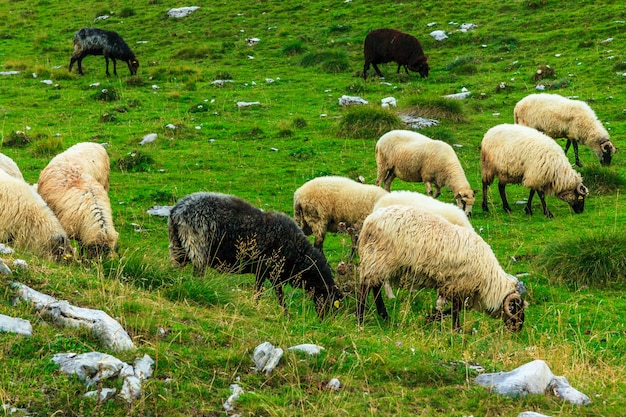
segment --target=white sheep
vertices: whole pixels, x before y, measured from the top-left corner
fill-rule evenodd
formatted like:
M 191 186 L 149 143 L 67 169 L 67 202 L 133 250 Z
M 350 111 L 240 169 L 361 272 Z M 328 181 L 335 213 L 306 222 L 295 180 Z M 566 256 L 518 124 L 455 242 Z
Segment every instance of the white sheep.
M 578 151 L 578 143 L 585 145 L 594 151 L 601 164 L 606 166 L 610 165 L 612 157 L 616 150 L 614 146 L 610 141 L 608 132 L 588 104 L 582 101 L 565 98 L 557 94 L 542 94 L 531 94 L 518 102 L 514 109 L 514 115 L 515 123 L 532 127 L 555 139 L 563 137 L 567 139 L 565 150 L 566 154 L 571 144 L 573 145 L 576 165 L 581 167 Z
M 90 175 L 98 181 L 108 193 L 110 186 L 110 160 L 105 147 L 98 143 L 86 142 L 81 142 L 72 146 L 50 160 L 49 165 L 64 164 L 73 164 L 78 165 L 82 168 L 84 172 Z
M 464 227 L 470 230 L 474 230 L 468 218 L 462 209 L 453 204 L 443 202 L 417 192 L 405 191 L 393 191 L 379 199 L 375 205 L 373 211 L 379 208 L 394 205 L 403 205 L 416 207 L 441 216 L 448 221 L 459 226 Z M 387 280 L 384 284 L 385 292 L 388 298 L 395 298 L 393 292 Z M 441 307 L 445 302 L 440 296 L 437 303 Z
M 9 157 L 1 153 L 0 154 L 0 169 L 4 171 L 11 176 L 18 179 L 24 180 L 23 176 L 19 168 L 15 162 Z
M 66 233 L 61 224 L 52 211 L 30 185 L 0 169 L 0 241 L 9 242 L 19 248 L 24 248 L 34 251 L 40 255 L 52 257 L 55 261 L 67 260 L 73 258 L 73 251 Z
M 524 312 L 526 305 L 521 296 L 523 285 L 502 269 L 488 244 L 472 230 L 452 224 L 440 216 L 412 206 L 394 205 L 378 209 L 368 216 L 363 224 L 359 241 L 360 264 L 359 268 L 360 286 L 357 296 L 357 320 L 362 324 L 367 296 L 372 289 L 378 314 L 384 318 L 388 318 L 381 291 L 383 283 L 387 280 L 403 280 L 411 288 L 433 288 L 438 290 L 438 295 L 452 302 L 453 327 L 460 328 L 459 313 L 462 307 L 484 312 L 495 318 L 501 317 L 510 331 L 520 331 L 524 322 Z
M 406 130 L 393 130 L 383 135 L 376 144 L 377 179 L 376 184 L 380 186 L 384 182 L 384 188 L 389 192 L 392 181 L 397 177 L 405 181 L 424 182 L 428 195 L 437 198 L 440 194 L 442 186 L 446 186 L 452 191 L 457 204 L 466 214 L 470 216 L 476 193 L 472 189 L 456 154 L 450 145 L 438 140 L 434 140 L 415 132 Z M 433 184 L 435 188 L 434 194 L 432 188 Z
M 407 205 L 419 208 L 441 216 L 453 224 L 472 230 L 474 230 L 463 210 L 453 204 L 440 201 L 426 195 L 417 192 L 405 191 L 393 191 L 379 199 L 376 203 L 373 210 L 392 205 Z
M 545 195 L 553 195 L 569 204 L 577 214 L 583 212 L 585 199 L 588 193 L 587 189 L 582 183 L 581 175 L 573 169 L 564 152 L 556 142 L 544 134 L 532 128 L 515 124 L 501 124 L 489 129 L 484 136 L 481 147 L 481 164 L 483 191 L 482 209 L 488 212 L 487 195 L 488 188 L 496 176 L 498 177 L 498 187 L 504 210 L 510 213 L 511 209 L 508 202 L 505 189 L 507 184 L 522 184 L 531 190 L 525 208 L 526 214 L 532 215 L 532 201 L 535 191 L 540 198 L 544 214 L 551 219 L 553 216 L 546 206 Z
M 83 171 L 83 167 L 73 164 L 51 162 L 40 174 L 38 185 L 38 192 L 56 215 L 69 237 L 77 240 L 82 254 L 88 258 L 107 254 L 116 249 L 118 234 L 114 227 L 112 219 L 112 212 L 109 197 L 103 185 L 89 174 Z
M 294 192 L 294 218 L 306 235 L 314 235 L 314 247 L 322 251 L 326 232 L 338 233 L 341 223 L 348 225 L 360 225 L 367 215 L 371 213 L 375 203 L 388 192 L 377 186 L 365 184 L 340 176 L 324 176 L 308 181 Z

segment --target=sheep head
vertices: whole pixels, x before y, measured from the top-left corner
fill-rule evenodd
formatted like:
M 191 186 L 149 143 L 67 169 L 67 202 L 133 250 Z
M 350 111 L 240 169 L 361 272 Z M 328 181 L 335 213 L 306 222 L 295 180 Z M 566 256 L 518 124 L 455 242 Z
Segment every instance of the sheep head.
M 316 311 L 320 319 L 324 318 L 329 313 L 335 314 L 341 306 L 343 298 L 343 294 L 337 286 L 335 284 L 325 287 L 325 289 L 320 291 L 318 288 L 315 289 L 313 295 Z
M 456 203 L 465 213 L 469 217 L 471 216 L 472 208 L 475 201 L 475 191 L 470 189 L 461 189 L 455 196 Z
M 588 189 L 580 182 L 575 189 L 562 192 L 558 196 L 558 198 L 568 203 L 577 214 L 582 213 L 584 209 L 585 198 L 588 194 Z
M 502 309 L 502 317 L 508 330 L 510 331 L 517 332 L 521 330 L 523 326 L 525 316 L 524 311 L 526 306 L 526 302 L 522 298 L 519 292 L 515 291 L 504 298 Z
M 599 149 L 595 152 L 602 166 L 609 166 L 611 162 L 612 156 L 616 151 L 615 147 L 608 139 L 601 143 Z
M 131 75 L 136 75 L 137 71 L 139 67 L 139 63 L 137 59 L 132 59 L 128 61 L 128 66 L 131 73 Z
M 420 54 L 420 55 L 417 60 L 416 60 L 408 65 L 409 70 L 416 72 L 420 74 L 422 78 L 424 78 L 428 77 L 429 69 L 430 69 L 427 60 L 426 56 Z

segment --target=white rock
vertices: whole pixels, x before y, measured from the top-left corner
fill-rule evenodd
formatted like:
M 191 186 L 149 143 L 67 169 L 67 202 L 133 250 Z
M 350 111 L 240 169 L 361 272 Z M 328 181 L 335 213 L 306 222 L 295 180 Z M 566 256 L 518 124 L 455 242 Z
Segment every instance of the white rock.
M 107 15 L 99 15 L 101 16 L 97 16 L 94 20 L 94 21 L 105 20 L 109 18 L 111 16 Z
M 260 40 L 260 39 L 255 37 L 253 38 L 246 38 L 245 41 L 247 42 L 248 46 L 252 46 L 258 43 Z
M 330 380 L 326 386 L 327 388 L 331 390 L 336 391 L 342 388 L 342 384 L 341 383 L 337 378 L 334 378 Z
M 26 261 L 21 259 L 17 259 L 13 261 L 13 266 L 17 269 L 27 270 L 29 269 L 28 265 Z
M 237 102 L 237 106 L 241 108 L 242 107 L 247 107 L 257 105 L 261 105 L 261 103 L 257 101 L 253 102 L 247 102 L 239 101 L 241 102 Z
M 130 337 L 120 324 L 103 311 L 73 306 L 66 301 L 59 301 L 52 297 L 34 290 L 23 284 L 15 282 L 11 286 L 17 290 L 18 297 L 22 300 L 32 302 L 35 309 L 39 310 L 42 315 L 50 317 L 55 323 L 71 327 L 85 327 L 92 330 L 93 334 L 100 339 L 103 344 L 107 347 L 114 350 L 130 350 L 136 348 Z
M 471 92 L 467 91 L 464 92 L 453 94 L 442 96 L 445 98 L 459 100 L 465 99 L 471 95 Z
M 168 10 L 166 14 L 170 17 L 179 18 L 185 17 L 197 10 L 200 7 L 196 6 L 192 6 L 188 7 L 174 8 Z
M 551 417 L 546 415 L 534 412 L 529 411 L 527 412 L 523 412 L 517 415 L 517 417 Z
M 13 249 L 10 247 L 2 243 L 0 243 L 0 254 L 4 254 L 6 255 L 11 254 L 13 253 Z
M 231 395 L 229 397 L 225 402 L 223 405 L 224 409 L 229 412 L 234 410 L 234 402 L 235 402 L 239 399 L 240 395 L 244 393 L 244 390 L 237 384 L 231 384 L 229 388 L 230 388 Z
M 48 79 L 44 80 L 41 81 L 41 82 L 47 85 L 52 85 L 53 83 L 53 81 Z
M 276 367 L 280 360 L 283 354 L 283 350 L 280 348 L 276 348 L 269 342 L 265 342 L 255 348 L 253 355 L 253 359 L 255 363 L 257 371 L 263 371 L 267 376 Z
M 6 265 L 4 261 L 0 258 L 0 275 L 12 275 L 12 272 L 10 268 Z
M 419 129 L 423 128 L 436 126 L 438 125 L 438 121 L 434 119 L 429 119 L 407 115 L 399 115 L 400 119 L 406 124 L 410 126 L 411 128 L 415 129 Z
M 233 80 L 216 80 L 211 83 L 211 84 L 217 86 L 221 87 L 225 85 L 225 83 L 233 83 Z
M 434 38 L 435 40 L 440 41 L 447 39 L 448 37 L 446 34 L 444 30 L 435 30 L 437 31 L 432 31 L 430 34 L 430 36 Z
M 84 394 L 84 397 L 90 398 L 94 398 L 98 397 L 98 392 L 100 392 L 98 400 L 99 403 L 103 403 L 108 400 L 112 398 L 113 398 L 117 391 L 115 388 L 102 388 L 101 390 L 97 391 L 90 391 Z
M 544 394 L 547 392 L 551 392 L 573 404 L 580 405 L 591 404 L 589 397 L 573 388 L 570 385 L 566 378 L 561 376 L 555 376 L 550 370 L 547 364 L 541 360 L 536 360 L 521 366 L 509 372 L 488 373 L 480 375 L 475 378 L 474 382 L 480 385 L 494 389 L 498 394 L 509 396 L 524 396 L 528 394 Z
M 314 344 L 302 344 L 294 346 L 288 348 L 289 351 L 299 351 L 307 353 L 311 355 L 315 355 L 319 354 L 322 350 L 325 350 L 325 348 L 321 346 Z
M 461 31 L 465 31 L 475 29 L 478 27 L 476 24 L 472 23 L 462 23 L 460 27 Z
M 397 102 L 395 98 L 393 97 L 386 97 L 381 100 L 381 102 L 383 106 L 387 103 L 387 107 L 397 107 Z
M 1 73 L 0 71 L 0 75 L 4 76 L 9 75 L 16 75 L 20 73 L 19 71 L 2 71 Z
M 168 217 L 173 206 L 153 206 L 153 207 L 147 210 L 147 214 L 155 216 L 166 217 Z
M 139 144 L 142 145 L 143 145 L 154 142 L 157 138 L 159 136 L 155 133 L 151 133 L 144 136 Z
M 135 376 L 141 380 L 147 379 L 151 377 L 153 373 L 152 367 L 155 362 L 149 355 L 145 354 L 144 356 L 135 360 L 134 365 L 134 372 Z
M 171 130 L 175 130 L 176 128 L 177 127 L 173 124 L 170 123 L 168 124 L 164 127 L 171 129 Z
M 368 101 L 360 97 L 343 95 L 343 96 L 339 98 L 339 105 L 342 106 L 353 105 L 368 104 Z
M 61 353 L 53 355 L 52 361 L 59 365 L 62 371 L 71 375 L 76 375 L 80 380 L 85 381 L 86 385 L 91 386 L 98 384 L 99 382 L 109 378 L 118 376 L 121 370 L 128 365 L 111 355 L 98 352 L 89 352 L 84 354 L 68 353 Z
M 32 331 L 33 331 L 31 323 L 27 320 L 19 318 L 15 318 L 0 314 L 0 332 L 6 332 L 15 333 L 26 336 L 32 336 Z

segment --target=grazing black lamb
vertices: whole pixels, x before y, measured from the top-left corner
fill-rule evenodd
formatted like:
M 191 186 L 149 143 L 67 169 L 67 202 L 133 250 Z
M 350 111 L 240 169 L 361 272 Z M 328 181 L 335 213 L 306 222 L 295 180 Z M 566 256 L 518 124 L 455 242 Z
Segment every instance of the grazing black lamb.
M 79 74 L 83 75 L 82 64 L 82 60 L 89 55 L 104 55 L 106 63 L 106 75 L 110 77 L 109 68 L 109 58 L 113 61 L 114 74 L 117 75 L 116 68 L 116 60 L 119 59 L 126 62 L 129 68 L 131 75 L 135 75 L 139 66 L 139 63 L 134 54 L 124 40 L 116 32 L 104 30 L 96 28 L 82 28 L 74 36 L 74 51 L 71 58 L 69 66 L 70 73 L 74 63 L 77 62 L 78 70 Z
M 383 28 L 370 31 L 365 38 L 364 47 L 364 53 L 365 63 L 363 73 L 363 78 L 366 79 L 369 68 L 371 64 L 380 78 L 384 77 L 377 65 L 394 61 L 398 64 L 397 74 L 402 66 L 409 75 L 408 70 L 417 72 L 424 78 L 428 77 L 429 67 L 421 45 L 417 39 L 413 36 L 394 29 Z
M 173 263 L 182 266 L 190 262 L 200 274 L 209 266 L 225 272 L 255 274 L 255 297 L 260 296 L 265 279 L 270 281 L 282 307 L 285 308 L 283 289 L 284 283 L 296 287 L 302 287 L 313 296 L 317 313 L 321 317 L 343 297 L 335 284 L 329 265 L 321 252 L 313 247 L 298 225 L 287 215 L 276 212 L 266 212 L 235 196 L 216 193 L 197 192 L 182 198 L 171 210 L 168 223 L 170 256 Z

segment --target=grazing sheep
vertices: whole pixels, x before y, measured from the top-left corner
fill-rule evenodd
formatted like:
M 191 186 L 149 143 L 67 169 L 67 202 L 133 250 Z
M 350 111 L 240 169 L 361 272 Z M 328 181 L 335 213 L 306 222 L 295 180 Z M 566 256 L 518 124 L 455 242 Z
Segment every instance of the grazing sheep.
M 614 146 L 609 139 L 609 134 L 588 104 L 582 101 L 569 99 L 556 94 L 543 94 L 532 94 L 519 101 L 514 108 L 515 123 L 532 127 L 555 139 L 563 137 L 567 139 L 565 150 L 566 154 L 571 144 L 573 145 L 576 166 L 581 167 L 582 165 L 579 159 L 578 146 L 579 142 L 593 150 L 602 165 L 606 166 L 610 165 L 612 157 L 616 150 Z
M 337 233 L 343 230 L 344 226 L 360 225 L 366 216 L 370 214 L 376 202 L 388 192 L 377 186 L 365 184 L 340 176 L 324 176 L 308 181 L 294 192 L 294 218 L 307 236 L 314 234 L 314 247 L 323 252 L 323 243 L 327 232 Z
M 466 228 L 470 230 L 474 230 L 463 210 L 453 204 L 442 202 L 426 195 L 417 192 L 405 191 L 393 191 L 379 199 L 376 203 L 372 211 L 382 207 L 387 207 L 393 205 L 404 205 L 413 206 L 430 212 L 439 215 L 453 224 Z
M 451 223 L 466 228 L 470 230 L 474 230 L 467 216 L 462 209 L 453 204 L 442 202 L 420 193 L 408 191 L 394 191 L 380 198 L 375 205 L 373 211 L 379 208 L 394 205 L 413 206 L 430 212 L 439 215 Z M 387 280 L 383 285 L 388 298 L 396 298 Z M 438 297 L 438 307 L 446 302 L 440 297 Z
M 173 263 L 183 266 L 189 262 L 202 274 L 207 266 L 230 272 L 255 274 L 255 296 L 261 296 L 264 280 L 269 280 L 281 305 L 285 310 L 283 284 L 289 284 L 295 287 L 302 287 L 313 296 L 317 313 L 321 318 L 329 308 L 342 298 L 341 294 L 335 284 L 330 268 L 321 252 L 314 248 L 294 221 L 286 215 L 276 212 L 265 212 L 234 196 L 216 193 L 197 192 L 182 198 L 171 210 L 168 222 L 170 246 L 169 251 Z
M 440 296 L 452 302 L 452 312 L 454 327 L 459 329 L 459 312 L 463 307 L 485 312 L 494 318 L 501 317 L 510 331 L 520 331 L 523 325 L 525 304 L 520 294 L 523 285 L 502 270 L 489 245 L 475 232 L 452 224 L 440 216 L 412 206 L 393 205 L 375 210 L 364 222 L 359 241 L 360 264 L 359 268 L 360 288 L 357 297 L 357 320 L 362 325 L 367 295 L 372 289 L 378 313 L 382 318 L 389 318 L 381 293 L 383 283 L 387 280 L 406 280 L 406 284 L 414 288 L 436 288 Z
M 82 64 L 82 60 L 89 55 L 104 55 L 106 66 L 106 75 L 110 77 L 109 68 L 109 58 L 113 61 L 114 74 L 117 75 L 116 68 L 116 60 L 119 59 L 127 63 L 131 75 L 135 75 L 139 66 L 139 63 L 134 54 L 124 40 L 116 32 L 104 30 L 96 28 L 83 28 L 74 34 L 74 51 L 71 58 L 69 66 L 69 72 L 71 72 L 73 64 L 77 61 L 78 70 L 79 74 L 83 75 Z
M 55 156 L 49 163 L 49 165 L 64 164 L 71 164 L 78 165 L 82 168 L 84 173 L 89 174 L 101 184 L 108 193 L 110 186 L 110 160 L 105 147 L 99 144 L 90 142 L 81 142 L 72 146 L 63 152 Z
M 42 256 L 50 256 L 56 261 L 67 260 L 73 257 L 73 250 L 69 243 L 68 237 L 60 222 L 42 198 L 34 191 L 32 187 L 23 180 L 13 177 L 0 168 L 0 241 L 10 243 L 17 247 L 32 250 Z
M 439 197 L 442 186 L 447 186 L 454 194 L 457 205 L 469 216 L 471 213 L 475 198 L 475 192 L 471 188 L 456 154 L 451 146 L 442 141 L 434 140 L 415 132 L 406 130 L 393 130 L 383 135 L 376 144 L 377 179 L 376 185 L 384 184 L 384 188 L 389 192 L 392 181 L 397 177 L 405 181 L 424 182 L 428 194 L 435 198 Z M 431 183 L 435 186 L 434 195 Z
M 428 77 L 429 67 L 420 42 L 413 36 L 394 29 L 383 28 L 370 31 L 367 35 L 364 42 L 364 57 L 365 61 L 363 73 L 363 78 L 366 79 L 369 68 L 371 64 L 379 77 L 384 78 L 377 65 L 394 61 L 398 64 L 397 74 L 403 66 L 407 74 L 409 70 L 417 72 L 424 78 Z
M 15 162 L 9 157 L 1 153 L 0 154 L 0 169 L 4 171 L 9 175 L 15 178 L 19 179 L 24 180 L 23 176 L 19 168 Z
M 507 200 L 505 188 L 508 183 L 521 184 L 531 189 L 525 209 L 526 214 L 532 215 L 532 201 L 535 191 L 540 198 L 544 214 L 550 218 L 554 217 L 545 204 L 545 194 L 554 195 L 566 202 L 572 207 L 575 213 L 583 213 L 585 197 L 588 193 L 587 189 L 582 183 L 581 175 L 572 168 L 563 150 L 551 138 L 532 128 L 520 125 L 510 124 L 501 124 L 488 130 L 482 141 L 481 150 L 481 164 L 483 191 L 482 209 L 488 212 L 487 195 L 488 188 L 496 176 L 499 180 L 498 187 L 504 210 L 510 213 L 511 209 Z
M 61 162 L 48 164 L 40 174 L 37 186 L 39 193 L 56 215 L 69 237 L 78 240 L 81 254 L 87 258 L 96 258 L 100 256 L 109 254 L 116 249 L 116 244 L 118 236 L 113 224 L 111 207 L 108 195 L 102 184 L 84 170 L 80 165 Z

